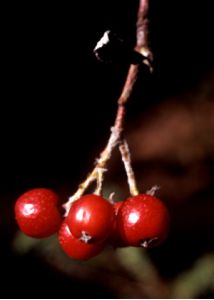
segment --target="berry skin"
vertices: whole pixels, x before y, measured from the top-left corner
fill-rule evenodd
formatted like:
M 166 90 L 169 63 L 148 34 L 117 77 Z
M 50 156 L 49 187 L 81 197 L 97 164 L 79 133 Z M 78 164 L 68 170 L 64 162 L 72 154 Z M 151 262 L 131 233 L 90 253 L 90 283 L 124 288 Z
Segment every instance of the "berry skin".
M 123 203 L 123 201 L 118 201 L 120 202 L 115 202 L 113 205 L 114 210 L 115 218 L 113 225 L 112 232 L 110 235 L 109 240 L 110 244 L 114 247 L 121 247 L 125 246 L 123 241 L 122 240 L 118 231 L 117 219 L 118 213 Z
M 168 233 L 169 225 L 169 214 L 167 209 L 165 205 L 157 198 L 153 196 L 145 194 L 134 196 L 127 199 L 123 204 L 118 212 L 117 225 L 120 235 L 122 239 L 126 244 L 126 245 L 135 246 L 152 247 L 157 245 L 163 241 L 166 237 Z
M 113 226 L 114 216 L 114 210 L 112 205 L 108 201 L 101 197 L 93 194 L 83 196 L 73 203 L 70 209 L 67 219 L 68 225 L 72 234 L 77 238 L 81 239 L 83 241 L 88 242 L 89 240 L 98 241 L 106 239 L 109 235 L 111 231 Z
M 37 188 L 26 192 L 17 199 L 15 206 L 15 215 L 16 219 L 21 231 L 22 231 L 27 235 L 36 238 L 40 238 L 47 237 L 57 232 L 61 224 L 62 220 L 58 207 L 58 195 L 51 190 L 43 188 Z
M 100 253 L 103 249 L 105 245 L 103 242 L 97 243 L 85 243 L 74 237 L 70 231 L 69 226 L 68 228 L 67 220 L 65 220 L 61 226 L 58 235 L 59 242 L 61 247 L 67 255 L 75 259 L 80 260 L 87 260 Z
M 121 207 L 123 203 L 123 201 L 117 201 L 119 202 L 115 202 L 113 205 L 115 216 L 117 216 L 120 208 L 121 208 Z

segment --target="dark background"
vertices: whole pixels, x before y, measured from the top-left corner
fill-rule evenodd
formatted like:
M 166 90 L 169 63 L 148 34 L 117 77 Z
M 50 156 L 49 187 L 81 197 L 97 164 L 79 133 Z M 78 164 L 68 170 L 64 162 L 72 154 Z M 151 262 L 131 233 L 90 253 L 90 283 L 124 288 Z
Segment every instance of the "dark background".
M 71 194 L 93 165 L 94 160 L 107 140 L 110 127 L 113 123 L 116 109 L 116 101 L 122 88 L 128 66 L 126 63 L 102 64 L 97 62 L 93 54 L 93 48 L 105 30 L 111 29 L 128 41 L 131 48 L 135 43 L 135 25 L 138 1 L 119 1 L 74 1 L 69 4 L 61 3 L 22 3 L 10 4 L 2 8 L 3 20 L 2 28 L 4 41 L 2 46 L 5 54 L 0 55 L 4 66 L 2 80 L 2 93 L 0 105 L 0 223 L 1 245 L 0 255 L 1 265 L 1 296 L 8 298 L 43 297 L 85 297 L 113 297 L 117 296 L 103 287 L 94 289 L 95 283 L 71 281 L 67 276 L 49 268 L 47 264 L 31 253 L 22 257 L 16 255 L 11 247 L 11 243 L 17 230 L 13 214 L 14 200 L 26 190 L 34 187 L 43 186 L 55 189 L 62 194 L 64 198 Z M 144 88 L 138 87 L 128 107 L 127 124 L 131 124 L 133 120 L 170 97 L 180 96 L 194 88 L 207 78 L 213 69 L 213 21 L 211 1 L 172 1 L 150 1 L 150 39 L 154 57 L 154 73 L 151 79 L 146 78 Z M 171 241 L 187 242 L 186 251 L 179 268 L 171 264 L 162 266 L 161 258 L 166 256 L 168 251 L 157 259 L 157 252 L 151 254 L 158 267 L 167 278 L 175 275 L 189 265 L 200 253 L 213 250 L 213 237 L 197 245 L 195 232 L 193 236 L 193 245 L 191 238 L 180 231 L 171 236 Z M 174 249 L 169 242 L 167 250 Z M 213 167 L 213 157 L 209 162 Z M 12 288 L 6 287 L 9 281 Z M 209 231 L 205 236 L 213 234 Z

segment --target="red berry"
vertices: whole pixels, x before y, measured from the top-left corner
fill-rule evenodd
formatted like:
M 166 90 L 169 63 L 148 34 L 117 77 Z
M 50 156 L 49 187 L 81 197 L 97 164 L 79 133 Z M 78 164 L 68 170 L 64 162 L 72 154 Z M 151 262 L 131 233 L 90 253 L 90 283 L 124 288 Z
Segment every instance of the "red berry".
M 115 216 L 117 216 L 120 208 L 122 206 L 123 202 L 124 201 L 117 201 L 119 202 L 115 202 L 113 205 Z
M 58 236 L 59 242 L 62 248 L 67 255 L 75 259 L 82 260 L 86 260 L 100 253 L 103 249 L 105 245 L 103 242 L 95 243 L 85 243 L 77 238 L 74 237 L 70 231 L 69 226 L 68 228 L 67 220 L 65 220 L 62 225 L 59 231 Z
M 119 232 L 121 237 L 127 245 L 134 246 L 138 246 L 151 247 L 156 245 L 163 241 L 166 237 L 168 232 L 169 224 L 169 214 L 167 209 L 165 205 L 157 198 L 147 194 L 143 194 L 128 198 L 123 204 L 120 209 L 118 215 L 117 224 Z
M 36 238 L 40 238 L 49 236 L 57 232 L 61 224 L 62 220 L 59 210 L 57 206 L 59 201 L 57 194 L 51 190 L 43 188 L 39 188 L 28 191 L 20 196 L 16 202 L 15 207 L 15 216 L 18 224 L 20 228 L 25 234 Z
M 73 203 L 70 209 L 67 219 L 68 225 L 72 234 L 76 237 L 86 242 L 91 239 L 94 241 L 98 241 L 107 238 L 110 233 L 112 229 L 114 218 L 114 213 L 113 206 L 106 200 L 100 196 L 94 195 L 93 193 L 89 195 L 85 195 Z
M 113 205 L 115 217 L 113 224 L 112 232 L 109 238 L 109 243 L 113 245 L 115 247 L 122 247 L 124 246 L 124 242 L 122 240 L 118 231 L 117 221 L 117 217 L 119 210 L 121 207 L 123 203 L 123 201 L 118 201 L 120 202 L 115 202 Z

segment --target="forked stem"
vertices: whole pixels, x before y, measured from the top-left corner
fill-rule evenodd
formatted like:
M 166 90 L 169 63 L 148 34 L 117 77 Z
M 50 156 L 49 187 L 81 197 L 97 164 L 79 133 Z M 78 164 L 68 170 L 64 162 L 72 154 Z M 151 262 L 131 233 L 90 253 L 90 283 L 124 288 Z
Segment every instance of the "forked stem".
M 101 194 L 102 188 L 103 179 L 103 175 L 106 170 L 106 165 L 111 156 L 112 152 L 116 146 L 120 143 L 120 150 L 127 175 L 129 188 L 131 195 L 137 195 L 138 191 L 136 186 L 134 173 L 131 167 L 131 161 L 128 146 L 126 141 L 121 141 L 121 135 L 122 135 L 124 119 L 126 111 L 125 105 L 129 99 L 134 87 L 135 83 L 137 79 L 141 63 L 137 64 L 131 64 L 129 68 L 126 80 L 120 96 L 118 100 L 118 107 L 115 121 L 114 125 L 111 129 L 111 134 L 107 144 L 103 151 L 101 153 L 92 172 L 87 176 L 86 180 L 82 182 L 79 186 L 78 190 L 69 198 L 68 202 L 63 205 L 65 212 L 66 217 L 73 202 L 82 196 L 87 188 L 89 187 L 92 182 L 97 181 L 97 186 L 95 190 L 95 194 Z M 137 41 L 135 49 L 137 51 L 143 55 L 142 63 L 149 66 L 150 71 L 152 71 L 151 63 L 152 59 L 152 54 L 149 48 L 148 43 L 148 17 L 147 19 L 148 11 L 148 0 L 139 0 L 139 6 L 137 24 Z

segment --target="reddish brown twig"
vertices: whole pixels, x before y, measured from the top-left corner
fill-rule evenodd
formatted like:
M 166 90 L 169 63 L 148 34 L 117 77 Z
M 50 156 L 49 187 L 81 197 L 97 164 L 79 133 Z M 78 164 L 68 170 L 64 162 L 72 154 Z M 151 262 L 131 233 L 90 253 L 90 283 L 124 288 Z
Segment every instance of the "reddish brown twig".
M 69 198 L 68 202 L 63 205 L 66 211 L 65 215 L 67 215 L 69 211 L 71 204 L 81 196 L 92 182 L 96 180 L 97 182 L 97 187 L 95 191 L 96 194 L 100 194 L 102 190 L 103 174 L 106 170 L 106 162 L 110 159 L 112 152 L 117 145 L 121 143 L 120 148 L 121 153 L 127 174 L 130 191 L 131 195 L 136 195 L 138 193 L 135 181 L 134 174 L 131 166 L 130 153 L 129 155 L 128 145 L 126 141 L 121 142 L 121 136 L 122 135 L 124 119 L 126 110 L 125 106 L 133 90 L 138 75 L 139 69 L 141 64 L 131 64 L 129 68 L 126 80 L 120 96 L 118 100 L 118 107 L 115 121 L 114 125 L 111 129 L 111 134 L 107 144 L 103 151 L 101 153 L 92 172 L 87 176 L 86 180 L 82 182 L 79 186 L 78 190 Z M 137 24 L 137 41 L 136 45 L 135 50 L 142 54 L 143 59 L 142 63 L 148 65 L 151 71 L 151 66 L 152 54 L 149 49 L 148 42 L 148 0 L 140 0 L 139 5 Z

